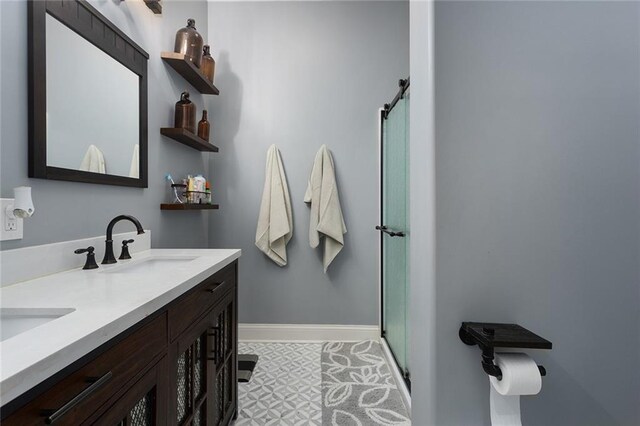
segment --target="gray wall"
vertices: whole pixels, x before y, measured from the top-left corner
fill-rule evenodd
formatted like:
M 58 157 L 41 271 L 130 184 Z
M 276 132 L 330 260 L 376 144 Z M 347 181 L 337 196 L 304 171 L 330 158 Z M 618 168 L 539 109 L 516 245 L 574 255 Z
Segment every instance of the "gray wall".
M 410 60 L 411 82 L 410 135 L 410 203 L 409 276 L 409 363 L 412 380 L 411 395 L 412 399 L 411 414 L 415 425 L 426 426 L 435 424 L 436 402 L 437 390 L 435 384 L 435 374 L 437 366 L 435 354 L 436 348 L 435 330 L 436 318 L 435 243 L 435 157 L 433 123 L 433 6 L 431 2 L 420 1 L 410 1 Z
M 24 222 L 24 240 L 2 242 L 1 249 L 7 249 L 99 235 L 105 231 L 107 221 L 119 213 L 128 213 L 137 216 L 146 228 L 152 229 L 152 244 L 156 247 L 207 247 L 209 214 L 199 212 L 161 212 L 158 205 L 166 199 L 168 191 L 163 175 L 169 171 L 175 177 L 191 173 L 206 173 L 208 168 L 208 156 L 160 136 L 158 128 L 172 125 L 174 104 L 182 90 L 190 90 L 200 112 L 204 102 L 211 103 L 210 96 L 206 100 L 160 60 L 160 51 L 172 50 L 175 31 L 186 24 L 186 18 L 196 17 L 198 30 L 207 38 L 207 3 L 203 1 L 175 1 L 165 2 L 162 16 L 156 16 L 141 2 L 116 2 L 108 0 L 95 0 L 90 3 L 146 50 L 150 56 L 148 69 L 149 105 L 149 189 L 143 189 L 32 179 L 27 178 L 27 148 L 28 134 L 27 111 L 27 48 L 16 48 L 16 44 L 27 37 L 27 1 L 1 1 L 0 45 L 2 61 L 1 89 L 2 97 L 0 151 L 1 196 L 5 198 L 13 197 L 13 186 L 32 185 L 36 214 Z M 120 225 L 124 231 L 131 225 Z M 92 129 L 88 123 L 87 134 Z
M 540 396 L 522 398 L 523 423 L 529 425 L 636 425 L 640 423 L 640 340 L 639 293 L 640 225 L 640 39 L 639 2 L 436 2 L 435 10 L 436 199 L 437 395 L 437 425 L 489 424 L 487 377 L 480 368 L 480 350 L 462 345 L 456 334 L 462 320 L 516 322 L 553 341 L 553 351 L 530 352 L 548 371 Z
M 216 82 L 222 93 L 212 111 L 212 124 L 222 155 L 211 159 L 215 171 L 214 197 L 222 205 L 211 222 L 210 243 L 212 247 L 239 247 L 243 249 L 240 295 L 240 321 L 252 323 L 295 323 L 378 324 L 378 293 L 376 269 L 378 236 L 374 229 L 378 217 L 377 150 L 377 109 L 392 99 L 397 91 L 397 79 L 408 76 L 408 28 L 409 10 L 407 2 L 213 2 L 209 10 L 209 32 L 215 43 L 212 48 L 217 61 Z M 327 275 L 323 274 L 320 251 L 311 249 L 308 242 L 309 212 L 303 198 L 315 153 L 324 142 L 333 151 L 342 206 L 348 230 L 345 247 L 331 266 Z M 272 143 L 280 147 L 292 198 L 295 234 L 288 246 L 289 265 L 282 269 L 265 257 L 253 244 L 264 178 L 266 150 Z

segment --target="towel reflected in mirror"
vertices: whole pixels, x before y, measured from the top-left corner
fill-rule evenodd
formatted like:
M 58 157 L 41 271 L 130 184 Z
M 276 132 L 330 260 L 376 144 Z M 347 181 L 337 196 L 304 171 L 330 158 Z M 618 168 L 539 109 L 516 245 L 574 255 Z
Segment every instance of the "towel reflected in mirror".
M 81 171 L 85 171 L 95 173 L 106 174 L 106 166 L 104 156 L 102 152 L 93 144 L 89 146 L 89 147 L 83 159 L 79 168 Z

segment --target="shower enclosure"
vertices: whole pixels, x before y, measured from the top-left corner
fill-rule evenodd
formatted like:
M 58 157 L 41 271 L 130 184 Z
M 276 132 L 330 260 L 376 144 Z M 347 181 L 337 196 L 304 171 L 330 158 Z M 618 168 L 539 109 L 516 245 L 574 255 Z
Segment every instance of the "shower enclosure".
M 380 224 L 376 228 L 380 233 L 381 260 L 380 264 L 381 298 L 381 337 L 385 339 L 409 388 L 410 380 L 408 357 L 408 342 L 409 338 L 408 319 L 408 276 L 409 202 L 408 192 L 409 186 L 409 151 L 409 79 L 400 80 L 399 92 L 390 104 L 386 104 L 380 115 L 381 143 L 380 189 L 381 193 Z

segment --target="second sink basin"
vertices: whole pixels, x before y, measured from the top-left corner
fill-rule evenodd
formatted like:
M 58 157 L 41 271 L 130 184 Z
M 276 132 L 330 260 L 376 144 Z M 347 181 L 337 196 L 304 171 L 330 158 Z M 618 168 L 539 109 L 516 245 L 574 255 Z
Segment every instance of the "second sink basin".
M 0 342 L 41 325 L 54 320 L 75 311 L 73 308 L 0 308 Z
M 185 264 L 198 258 L 194 256 L 154 256 L 139 260 L 135 260 L 103 270 L 107 273 L 116 273 L 137 274 L 156 273 L 170 270 Z

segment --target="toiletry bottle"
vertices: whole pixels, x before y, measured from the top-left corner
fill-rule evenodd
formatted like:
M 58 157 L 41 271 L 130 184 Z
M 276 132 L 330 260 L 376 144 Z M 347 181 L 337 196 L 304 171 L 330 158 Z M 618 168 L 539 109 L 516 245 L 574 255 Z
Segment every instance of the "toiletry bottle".
M 207 110 L 203 110 L 202 120 L 198 123 L 198 136 L 208 142 L 209 138 L 210 122 L 209 124 Z
M 205 185 L 206 181 L 204 177 L 202 175 L 198 175 L 194 178 L 195 184 L 195 189 L 197 197 L 196 201 L 194 202 L 201 204 L 205 203 Z
M 194 19 L 190 18 L 187 22 L 187 26 L 178 30 L 176 34 L 174 51 L 185 55 L 185 59 L 193 62 L 196 67 L 200 67 L 203 53 L 203 39 L 196 29 Z
M 215 65 L 215 61 L 212 57 L 210 53 L 210 45 L 204 45 L 203 49 L 203 53 L 201 65 L 201 70 L 211 83 L 213 83 L 214 79 Z
M 194 198 L 195 200 L 194 178 L 190 175 L 188 175 L 187 180 L 187 202 L 193 204 L 191 203 L 195 203 Z
M 194 103 L 190 101 L 189 96 L 189 91 L 184 91 L 186 92 L 182 92 L 180 100 L 176 103 L 175 108 L 175 127 L 185 129 L 195 134 L 195 127 L 196 109 Z
M 208 180 L 206 183 L 206 204 L 212 204 L 212 198 L 210 182 Z

